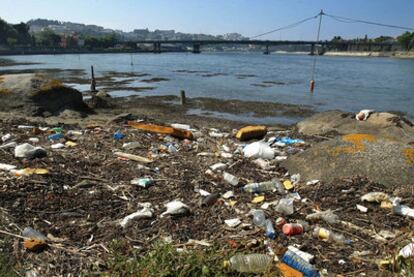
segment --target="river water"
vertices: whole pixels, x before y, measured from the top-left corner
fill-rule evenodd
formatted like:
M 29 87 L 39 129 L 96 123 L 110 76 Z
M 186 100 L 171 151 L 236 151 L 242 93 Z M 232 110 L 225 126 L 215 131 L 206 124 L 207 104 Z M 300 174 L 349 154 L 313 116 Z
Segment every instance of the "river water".
M 366 57 L 333 57 L 323 56 L 317 57 L 315 93 L 309 93 L 309 85 L 313 57 L 306 55 L 297 55 L 279 54 L 265 55 L 257 53 L 204 53 L 195 55 L 190 53 L 164 53 L 160 54 L 105 54 L 10 56 L 15 61 L 42 63 L 34 65 L 23 65 L 0 68 L 0 70 L 15 69 L 55 68 L 64 69 L 84 69 L 88 74 L 90 65 L 94 65 L 97 77 L 108 71 L 149 73 L 153 77 L 162 77 L 170 80 L 149 84 L 157 89 L 141 92 L 125 91 L 114 91 L 113 95 L 122 96 L 133 94 L 146 95 L 164 95 L 177 94 L 181 90 L 185 90 L 188 97 L 207 97 L 256 101 L 265 101 L 308 105 L 317 111 L 336 109 L 352 112 L 367 108 L 382 111 L 398 111 L 406 113 L 409 118 L 414 119 L 414 60 Z M 136 81 L 135 85 L 148 85 Z

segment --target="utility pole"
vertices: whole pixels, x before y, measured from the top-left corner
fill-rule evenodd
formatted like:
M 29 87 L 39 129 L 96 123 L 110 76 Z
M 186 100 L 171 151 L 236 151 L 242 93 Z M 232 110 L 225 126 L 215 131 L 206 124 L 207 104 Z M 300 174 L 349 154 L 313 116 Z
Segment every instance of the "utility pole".
M 313 60 L 312 70 L 312 74 L 310 82 L 310 92 L 313 93 L 315 84 L 314 78 L 315 74 L 316 66 L 316 61 L 317 55 L 314 55 Z M 322 17 L 324 14 L 322 8 L 319 14 L 319 23 L 318 27 L 317 36 L 316 42 L 319 42 L 320 38 L 321 25 L 322 21 Z

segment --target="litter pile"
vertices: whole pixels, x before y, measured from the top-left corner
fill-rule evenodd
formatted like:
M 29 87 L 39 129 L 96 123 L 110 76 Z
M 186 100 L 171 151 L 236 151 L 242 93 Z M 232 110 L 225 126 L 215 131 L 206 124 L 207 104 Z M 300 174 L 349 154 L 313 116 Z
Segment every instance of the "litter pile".
M 121 124 L 93 124 L 81 129 L 78 125 L 44 126 L 10 121 L 1 123 L 0 168 L 0 236 L 8 239 L 0 240 L 0 246 L 5 252 L 15 256 L 25 268 L 41 275 L 55 275 L 79 272 L 107 272 L 106 261 L 114 257 L 109 246 L 113 240 L 126 239 L 130 248 L 140 249 L 145 253 L 156 240 L 170 243 L 180 249 L 190 250 L 194 247 L 211 247 L 215 245 L 236 250 L 241 253 L 232 257 L 222 257 L 228 271 L 251 272 L 261 273 L 272 266 L 287 276 L 318 276 L 330 273 L 358 275 L 399 270 L 402 261 L 414 255 L 411 243 L 414 200 L 412 186 L 387 187 L 362 178 L 343 179 L 328 184 L 313 180 L 303 180 L 299 174 L 289 173 L 280 166 L 281 162 L 311 146 L 312 138 L 301 139 L 292 132 L 267 130 L 264 126 L 249 126 L 238 131 L 198 128 L 182 124 L 163 126 L 140 121 L 128 121 Z

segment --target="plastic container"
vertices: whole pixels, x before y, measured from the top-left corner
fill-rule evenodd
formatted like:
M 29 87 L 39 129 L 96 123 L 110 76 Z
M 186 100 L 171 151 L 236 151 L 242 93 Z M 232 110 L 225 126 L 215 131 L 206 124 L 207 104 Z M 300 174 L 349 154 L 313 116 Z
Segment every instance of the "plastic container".
M 277 180 L 273 180 L 264 182 L 256 183 L 251 183 L 244 186 L 243 189 L 244 191 L 252 193 L 261 193 L 263 192 L 276 190 L 280 193 L 285 193 L 285 192 L 281 183 Z
M 155 182 L 150 178 L 137 178 L 130 181 L 132 182 L 129 182 L 133 185 L 137 185 L 141 187 L 146 188 L 153 184 Z
M 25 144 L 17 145 L 15 148 L 15 157 L 20 158 L 26 158 L 30 159 L 46 157 L 47 155 L 47 151 L 40 147 L 35 147 L 27 143 L 23 143 Z
M 61 133 L 56 133 L 48 136 L 48 140 L 58 140 L 64 138 L 64 135 Z
M 304 228 L 302 224 L 294 223 L 287 223 L 289 224 L 284 224 L 282 228 L 282 231 L 285 235 L 290 236 L 298 235 L 303 234 L 304 230 Z
M 263 210 L 253 210 L 252 209 L 251 214 L 253 217 L 253 224 L 259 227 L 265 227 L 266 221 L 266 216 Z
M 223 172 L 223 179 L 227 182 L 233 186 L 235 186 L 239 183 L 239 179 L 235 176 L 226 172 Z
M 313 232 L 313 236 L 322 240 L 325 241 L 333 242 L 339 244 L 349 244 L 353 242 L 350 240 L 346 240 L 344 236 L 341 234 L 336 233 L 325 228 L 319 227 L 315 227 L 314 231 Z
M 244 156 L 248 158 L 252 158 L 257 159 L 255 158 L 269 159 L 273 159 L 275 155 L 275 154 L 274 150 L 267 144 L 263 142 L 253 142 L 255 143 L 248 144 L 243 150 Z
M 229 261 L 224 261 L 224 267 L 242 273 L 263 273 L 271 267 L 272 263 L 272 257 L 264 254 L 245 254 L 247 255 L 237 254 L 239 255 L 232 256 Z
M 271 239 L 275 239 L 276 237 L 276 232 L 274 228 L 271 220 L 267 219 L 265 222 L 265 224 L 266 236 Z
M 316 268 L 312 265 L 290 250 L 287 250 L 283 256 L 282 257 L 281 261 L 303 274 L 303 276 L 310 277 L 319 277 L 320 275 Z
M 292 198 L 281 198 L 275 208 L 276 211 L 285 215 L 292 215 L 294 212 L 294 199 Z

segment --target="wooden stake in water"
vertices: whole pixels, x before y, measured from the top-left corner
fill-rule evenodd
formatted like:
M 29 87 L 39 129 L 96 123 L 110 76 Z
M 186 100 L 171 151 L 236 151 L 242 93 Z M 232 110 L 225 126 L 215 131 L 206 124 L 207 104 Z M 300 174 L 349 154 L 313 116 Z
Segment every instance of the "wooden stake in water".
M 96 81 L 94 75 L 94 69 L 92 65 L 91 68 L 91 84 L 90 88 L 91 92 L 96 92 Z
M 187 104 L 186 103 L 186 97 L 185 92 L 186 91 L 182 90 L 180 91 L 181 103 L 183 105 Z

